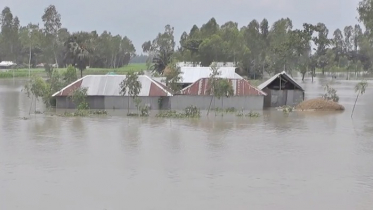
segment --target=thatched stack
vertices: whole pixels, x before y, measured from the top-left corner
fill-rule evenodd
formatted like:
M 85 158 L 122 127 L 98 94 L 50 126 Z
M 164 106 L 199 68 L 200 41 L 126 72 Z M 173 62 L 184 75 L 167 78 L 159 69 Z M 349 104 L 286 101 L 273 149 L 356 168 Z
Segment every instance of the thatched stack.
M 318 111 L 343 111 L 345 108 L 341 105 L 333 101 L 322 99 L 324 98 L 315 98 L 317 99 L 312 99 L 304 101 L 296 106 L 295 109 L 301 111 L 313 110 Z

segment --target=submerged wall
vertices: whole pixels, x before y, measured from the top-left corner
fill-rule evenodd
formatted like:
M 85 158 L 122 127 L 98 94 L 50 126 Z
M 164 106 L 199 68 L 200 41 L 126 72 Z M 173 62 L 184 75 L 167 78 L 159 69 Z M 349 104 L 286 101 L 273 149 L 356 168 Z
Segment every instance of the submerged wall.
M 129 109 L 136 109 L 136 105 L 132 97 L 124 96 L 87 96 L 87 103 L 91 109 L 128 109 L 128 101 L 129 103 Z M 160 109 L 170 109 L 170 102 L 169 97 L 143 97 L 139 97 L 141 100 L 141 105 L 148 105 L 151 109 L 155 110 Z M 56 99 L 56 107 L 63 109 L 75 109 L 76 107 L 69 97 L 58 96 Z M 161 98 L 161 103 L 159 99 L 160 99 Z
M 304 100 L 304 92 L 300 90 L 273 90 L 266 88 L 263 91 L 268 94 L 265 97 L 264 102 L 264 106 L 267 107 L 277 107 L 286 105 L 291 106 L 295 106 Z
M 264 96 L 234 96 L 229 98 L 225 97 L 218 99 L 214 97 L 212 101 L 211 108 L 229 108 L 233 107 L 237 109 L 252 110 L 262 110 L 263 108 Z M 177 110 L 184 109 L 189 106 L 193 105 L 202 110 L 208 110 L 212 96 L 204 96 L 182 95 L 176 95 L 171 97 L 170 96 L 171 104 L 171 110 Z
M 170 97 L 138 97 L 142 100 L 141 105 L 149 105 L 152 110 L 164 109 L 168 109 L 177 110 L 184 109 L 189 106 L 193 105 L 202 110 L 207 110 L 209 106 L 212 96 L 201 96 L 179 95 Z M 235 96 L 227 98 L 226 97 L 218 99 L 214 97 L 211 108 L 229 108 L 233 107 L 237 109 L 252 110 L 262 110 L 263 106 L 264 96 Z M 117 96 L 91 96 L 87 97 L 88 104 L 91 109 L 127 109 L 129 99 L 129 105 L 130 109 L 136 109 L 136 105 L 133 99 L 129 97 Z M 76 108 L 69 97 L 60 97 L 56 97 L 56 107 L 63 109 L 72 109 Z

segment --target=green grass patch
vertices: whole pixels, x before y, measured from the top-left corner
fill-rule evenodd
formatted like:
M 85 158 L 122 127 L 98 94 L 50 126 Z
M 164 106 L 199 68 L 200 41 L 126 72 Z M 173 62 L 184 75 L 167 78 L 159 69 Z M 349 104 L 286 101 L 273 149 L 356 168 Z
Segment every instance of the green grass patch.
M 138 64 L 130 64 L 126 66 L 119 68 L 90 68 L 83 71 L 83 76 L 88 75 L 104 75 L 110 72 L 113 72 L 120 75 L 126 74 L 130 71 L 137 71 L 135 72 L 147 70 L 146 64 L 144 63 L 140 63 Z M 29 75 L 29 69 L 8 69 L 6 70 L 0 70 L 0 78 L 11 78 L 15 77 L 22 78 L 27 78 Z M 31 69 L 30 70 L 30 75 L 33 76 L 48 76 L 43 68 L 33 68 Z M 59 73 L 63 73 L 67 69 L 65 68 L 58 68 Z M 80 72 L 77 68 L 77 75 L 79 79 L 80 77 Z

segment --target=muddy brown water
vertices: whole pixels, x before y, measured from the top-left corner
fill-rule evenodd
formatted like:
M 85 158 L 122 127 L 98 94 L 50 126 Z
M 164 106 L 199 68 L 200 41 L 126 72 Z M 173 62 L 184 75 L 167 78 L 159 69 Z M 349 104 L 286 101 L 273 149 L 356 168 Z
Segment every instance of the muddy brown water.
M 353 120 L 349 117 L 355 97 L 353 88 L 357 81 L 336 81 L 333 85 L 340 97 L 340 103 L 346 107 L 345 112 L 322 112 L 291 113 L 287 116 L 278 111 L 266 110 L 258 119 L 240 118 L 228 115 L 213 115 L 198 120 L 149 118 L 145 119 L 124 118 L 120 111 L 111 112 L 105 117 L 71 118 L 43 115 L 34 115 L 25 121 L 22 117 L 28 117 L 29 99 L 21 91 L 24 80 L 0 80 L 0 209 L 8 210 L 19 209 L 37 210 L 46 209 L 62 210 L 71 209 L 107 210 L 126 209 L 270 209 L 302 210 L 309 209 L 373 209 L 373 82 L 365 94 L 359 99 Z M 306 98 L 321 96 L 326 80 L 316 79 L 314 83 L 307 79 L 303 84 L 307 92 Z

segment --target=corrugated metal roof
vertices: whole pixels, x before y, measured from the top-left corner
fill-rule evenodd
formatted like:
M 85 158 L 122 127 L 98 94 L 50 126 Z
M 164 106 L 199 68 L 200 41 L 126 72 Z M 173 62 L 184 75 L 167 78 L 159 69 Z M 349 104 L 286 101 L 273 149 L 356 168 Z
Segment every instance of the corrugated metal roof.
M 182 73 L 180 76 L 182 77 L 180 83 L 193 83 L 202 78 L 206 78 L 210 77 L 211 72 L 211 68 L 209 67 L 181 67 L 180 69 Z M 219 69 L 220 75 L 216 76 L 219 78 L 236 79 L 243 79 L 242 77 L 235 72 L 235 67 L 220 67 Z
M 1 61 L 0 64 L 0 66 L 9 67 L 9 66 L 13 66 L 17 65 L 17 64 L 11 61 Z
M 58 92 L 52 95 L 54 96 L 69 96 L 72 92 L 78 88 L 87 88 L 87 96 L 121 96 L 120 91 L 120 84 L 126 77 L 126 75 L 88 75 L 76 81 L 62 89 Z M 145 75 L 139 75 L 138 78 L 142 86 L 139 96 L 172 96 L 172 93 L 167 90 L 159 83 L 153 80 L 149 77 Z
M 259 89 L 262 90 L 265 88 L 280 76 L 283 76 L 284 77 L 291 82 L 297 87 L 301 90 L 304 91 L 304 89 L 289 75 L 284 71 L 282 72 L 277 74 L 272 77 L 258 86 Z
M 267 94 L 262 91 L 251 85 L 250 84 L 247 80 L 243 79 L 228 79 L 229 81 L 232 85 L 234 91 L 234 95 L 237 96 L 245 96 L 260 95 L 267 96 L 265 95 Z M 191 95 L 210 95 L 208 90 L 209 90 L 210 85 L 209 84 L 209 78 L 202 78 L 180 91 L 182 93 L 180 94 Z
M 196 63 L 192 62 L 178 62 L 176 65 L 176 66 L 181 67 L 201 67 L 201 63 L 200 62 Z M 215 65 L 218 67 L 236 67 L 236 64 L 233 62 L 215 62 Z

